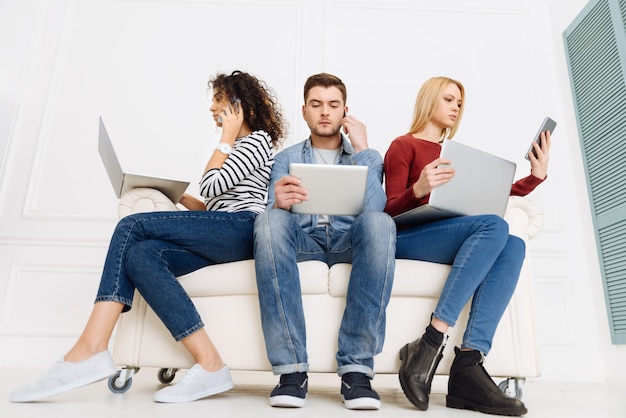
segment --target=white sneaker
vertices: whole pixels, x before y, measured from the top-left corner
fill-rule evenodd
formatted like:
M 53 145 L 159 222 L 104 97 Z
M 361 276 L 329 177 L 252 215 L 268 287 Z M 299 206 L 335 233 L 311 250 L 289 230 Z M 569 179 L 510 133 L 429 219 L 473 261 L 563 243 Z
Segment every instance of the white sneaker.
M 212 395 L 224 392 L 233 388 L 233 384 L 228 366 L 225 365 L 223 368 L 215 372 L 210 372 L 204 369 L 199 364 L 196 364 L 182 377 L 181 381 L 171 386 L 168 386 L 156 392 L 154 396 L 154 402 L 175 403 L 194 401 Z
M 67 362 L 62 358 L 56 362 L 41 376 L 35 381 L 29 384 L 19 387 L 12 392 L 9 399 L 12 402 L 29 402 L 38 400 L 61 393 L 105 379 L 116 374 L 116 369 L 109 351 L 103 351 L 85 360 L 73 363 Z

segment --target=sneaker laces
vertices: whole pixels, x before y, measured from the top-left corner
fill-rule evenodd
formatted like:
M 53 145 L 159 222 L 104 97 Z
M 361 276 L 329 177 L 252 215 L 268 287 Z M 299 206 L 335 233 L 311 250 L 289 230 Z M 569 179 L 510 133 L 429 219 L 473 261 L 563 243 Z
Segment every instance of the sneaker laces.
M 205 370 L 200 367 L 192 367 L 184 374 L 179 383 L 185 383 L 186 381 L 191 379 L 195 376 L 203 372 Z
M 61 368 L 65 363 L 69 363 L 64 360 L 64 358 L 61 358 L 61 359 L 55 362 L 40 375 L 36 380 L 37 384 L 39 382 L 45 382 L 50 376 L 54 376 L 56 378 L 58 377 L 58 373 L 57 370 Z
M 304 373 L 290 373 L 281 375 L 279 382 L 279 386 L 295 385 L 303 388 L 309 377 Z
M 347 389 L 351 389 L 354 387 L 365 387 L 371 390 L 371 382 L 369 378 L 365 374 L 361 373 L 348 373 L 342 377 L 342 383 Z

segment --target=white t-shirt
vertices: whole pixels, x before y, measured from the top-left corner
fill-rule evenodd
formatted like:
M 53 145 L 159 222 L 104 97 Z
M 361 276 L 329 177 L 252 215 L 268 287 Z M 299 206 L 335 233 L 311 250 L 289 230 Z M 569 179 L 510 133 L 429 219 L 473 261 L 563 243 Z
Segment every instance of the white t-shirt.
M 333 150 L 324 149 L 320 149 L 312 146 L 312 151 L 314 162 L 318 164 L 327 164 L 332 165 L 336 164 L 341 152 L 341 148 Z M 318 215 L 318 221 L 317 226 L 329 225 L 329 215 Z

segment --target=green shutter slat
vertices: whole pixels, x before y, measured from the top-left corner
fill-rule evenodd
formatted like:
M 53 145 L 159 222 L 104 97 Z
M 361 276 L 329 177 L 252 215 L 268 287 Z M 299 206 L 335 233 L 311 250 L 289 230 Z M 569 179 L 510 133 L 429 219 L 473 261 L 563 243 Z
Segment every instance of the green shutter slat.
M 592 0 L 563 34 L 579 129 L 581 150 L 583 155 L 592 212 L 596 229 L 596 238 L 603 279 L 612 339 L 615 344 L 626 344 L 626 96 L 626 36 L 626 0 Z

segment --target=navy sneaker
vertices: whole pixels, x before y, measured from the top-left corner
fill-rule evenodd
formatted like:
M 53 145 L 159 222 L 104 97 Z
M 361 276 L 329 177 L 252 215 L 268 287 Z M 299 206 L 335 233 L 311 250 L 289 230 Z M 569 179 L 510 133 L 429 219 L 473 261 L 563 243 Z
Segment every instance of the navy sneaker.
M 345 406 L 349 409 L 370 410 L 376 410 L 380 409 L 380 397 L 376 391 L 371 387 L 370 378 L 363 373 L 353 372 L 342 375 L 341 392 Z
M 308 376 L 306 372 L 298 372 L 281 375 L 279 383 L 272 391 L 270 397 L 270 405 L 277 407 L 285 407 L 298 408 L 304 406 L 308 388 Z

